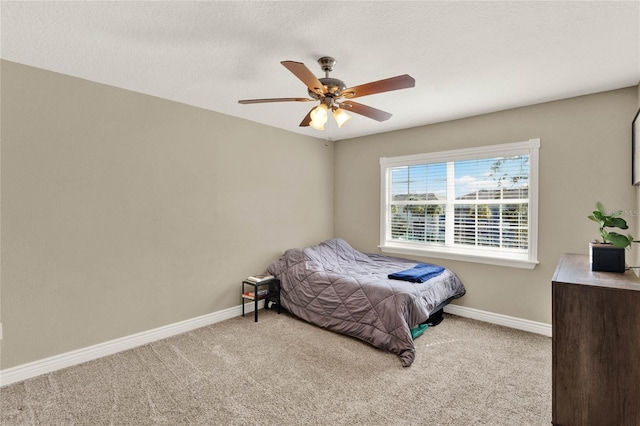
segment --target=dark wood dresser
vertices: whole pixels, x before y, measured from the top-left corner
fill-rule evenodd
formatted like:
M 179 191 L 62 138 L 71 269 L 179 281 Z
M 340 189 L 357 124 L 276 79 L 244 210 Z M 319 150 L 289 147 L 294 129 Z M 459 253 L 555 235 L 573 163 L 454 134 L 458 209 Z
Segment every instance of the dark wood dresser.
M 621 426 L 640 425 L 640 280 L 630 270 L 624 273 L 594 272 L 590 270 L 588 255 L 566 254 L 561 258 L 553 278 L 552 287 L 553 408 L 552 423 L 559 426 L 604 425 Z

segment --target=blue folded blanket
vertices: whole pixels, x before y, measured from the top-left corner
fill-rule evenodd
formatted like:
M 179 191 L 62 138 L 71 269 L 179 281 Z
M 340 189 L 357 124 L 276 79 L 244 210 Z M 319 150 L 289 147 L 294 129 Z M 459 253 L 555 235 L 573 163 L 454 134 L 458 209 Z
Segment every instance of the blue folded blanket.
M 413 267 L 413 268 L 389 274 L 387 278 L 401 280 L 417 283 L 423 283 L 429 279 L 439 275 L 444 272 L 445 268 L 437 265 L 420 263 Z

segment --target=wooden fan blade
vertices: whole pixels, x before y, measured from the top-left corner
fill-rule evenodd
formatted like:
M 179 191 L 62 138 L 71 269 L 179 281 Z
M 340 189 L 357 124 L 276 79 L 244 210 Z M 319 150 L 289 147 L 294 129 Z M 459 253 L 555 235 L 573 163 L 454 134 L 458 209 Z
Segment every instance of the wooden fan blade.
M 402 75 L 368 83 L 346 89 L 342 91 L 342 96 L 350 99 L 353 98 L 390 91 L 408 88 L 415 87 L 415 80 L 408 74 Z
M 243 104 L 265 103 L 272 102 L 291 102 L 289 101 L 301 102 L 314 101 L 313 99 L 303 98 L 270 98 L 266 99 L 257 99 L 243 100 L 239 100 L 238 103 Z
M 314 93 L 320 95 L 326 93 L 323 85 L 318 79 L 303 63 L 292 61 L 283 61 L 280 63 L 284 66 L 297 77 Z
M 302 121 L 299 125 L 301 127 L 308 127 L 311 121 L 311 113 L 315 108 L 315 107 L 310 110 Z
M 351 101 L 345 101 L 340 104 L 340 107 L 347 111 L 362 115 L 380 122 L 385 121 L 392 117 L 392 114 L 386 112 L 375 108 Z

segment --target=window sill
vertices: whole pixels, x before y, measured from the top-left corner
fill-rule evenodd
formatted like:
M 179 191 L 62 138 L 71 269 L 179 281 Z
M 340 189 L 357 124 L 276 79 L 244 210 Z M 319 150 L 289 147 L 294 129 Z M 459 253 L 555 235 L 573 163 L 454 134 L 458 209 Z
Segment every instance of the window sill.
M 539 262 L 536 260 L 527 260 L 505 256 L 501 257 L 491 256 L 485 256 L 478 253 L 465 253 L 458 251 L 433 250 L 420 247 L 411 247 L 387 244 L 378 246 L 382 252 L 387 253 L 418 256 L 425 257 L 452 260 L 469 262 L 493 265 L 517 268 L 526 269 L 534 269 Z

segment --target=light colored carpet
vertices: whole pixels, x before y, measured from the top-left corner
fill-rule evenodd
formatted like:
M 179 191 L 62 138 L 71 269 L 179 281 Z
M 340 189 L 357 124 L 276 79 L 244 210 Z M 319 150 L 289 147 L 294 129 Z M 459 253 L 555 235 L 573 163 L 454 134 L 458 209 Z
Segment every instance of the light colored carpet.
M 239 317 L 114 355 L 0 388 L 1 425 L 247 425 L 410 425 L 549 425 L 551 420 L 551 338 L 448 315 L 438 327 L 431 327 L 416 340 L 417 355 L 412 367 L 403 368 L 397 356 L 374 348 L 360 341 L 319 328 L 282 313 L 261 310 L 259 323 L 253 323 L 253 316 Z

